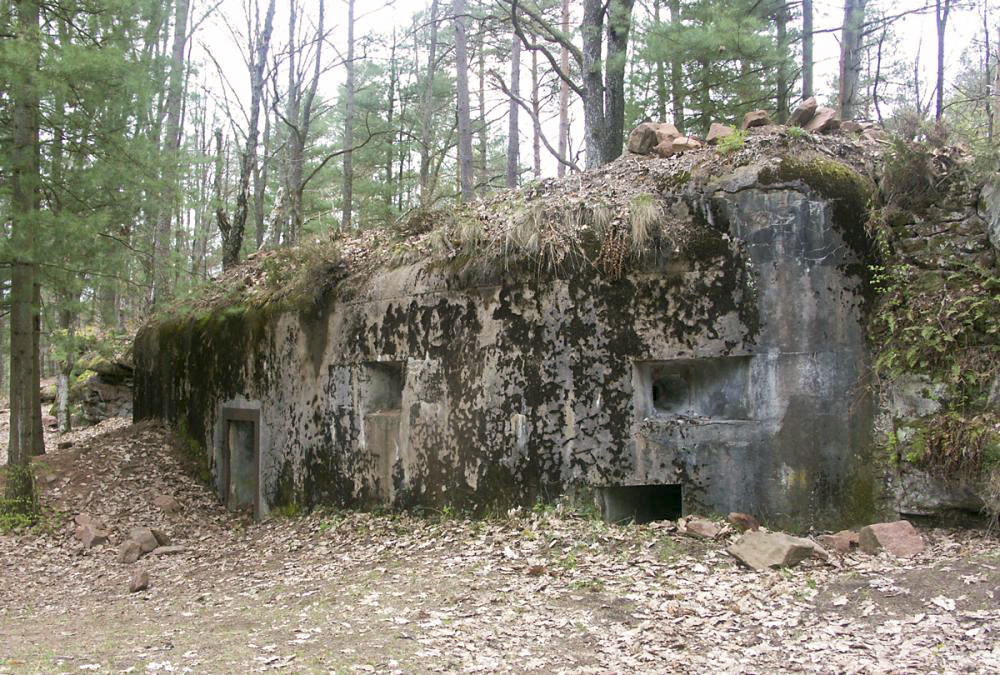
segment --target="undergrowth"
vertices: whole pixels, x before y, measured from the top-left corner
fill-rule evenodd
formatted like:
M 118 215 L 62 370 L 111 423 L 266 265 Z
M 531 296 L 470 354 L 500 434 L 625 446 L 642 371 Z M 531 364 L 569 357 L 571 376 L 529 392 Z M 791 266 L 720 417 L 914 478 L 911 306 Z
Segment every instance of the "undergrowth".
M 990 399 L 992 385 L 1000 378 L 1000 272 L 966 260 L 959 251 L 941 253 L 943 260 L 918 265 L 893 250 L 893 242 L 901 236 L 916 238 L 921 235 L 911 223 L 920 223 L 932 208 L 943 209 L 969 192 L 967 178 L 945 150 L 922 144 L 897 141 L 885 162 L 882 184 L 883 203 L 869 224 L 879 248 L 880 263 L 871 267 L 873 283 L 880 300 L 869 321 L 869 337 L 877 347 L 874 368 L 877 378 L 891 383 L 917 374 L 944 388 L 938 397 L 939 411 L 910 424 L 910 435 L 903 444 L 894 431 L 889 434 L 888 449 L 892 461 L 906 461 L 941 475 L 982 481 L 992 497 L 987 507 L 995 514 L 1000 511 L 1000 417 Z

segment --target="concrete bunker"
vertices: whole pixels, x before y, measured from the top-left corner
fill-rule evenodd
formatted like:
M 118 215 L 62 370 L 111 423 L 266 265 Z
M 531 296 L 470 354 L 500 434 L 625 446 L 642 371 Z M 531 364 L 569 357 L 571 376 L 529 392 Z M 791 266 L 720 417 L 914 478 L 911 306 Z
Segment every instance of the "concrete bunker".
M 486 514 L 580 490 L 594 495 L 609 520 L 675 517 L 681 513 L 745 511 L 778 528 L 837 527 L 869 518 L 875 508 L 876 476 L 870 465 L 872 406 L 860 386 L 869 359 L 862 324 L 866 288 L 863 219 L 868 185 L 857 173 L 836 162 L 837 194 L 776 169 L 785 159 L 765 156 L 756 164 L 682 180 L 671 161 L 650 160 L 639 169 L 627 158 L 593 173 L 544 185 L 547 203 L 525 206 L 524 194 L 498 196 L 473 223 L 439 233 L 446 243 L 433 249 L 434 236 L 415 235 L 401 243 L 415 251 L 409 260 L 369 262 L 326 284 L 336 290 L 303 310 L 293 305 L 261 315 L 256 309 L 217 324 L 192 320 L 147 327 L 136 340 L 136 418 L 163 417 L 202 439 L 219 424 L 218 401 L 257 401 L 257 514 L 286 503 L 440 508 L 446 505 Z M 242 463 L 251 462 L 243 418 L 228 418 L 229 452 L 214 467 L 235 503 L 247 502 Z M 658 216 L 642 244 L 630 241 L 629 213 L 653 205 Z M 579 228 L 561 259 L 552 260 L 570 226 Z

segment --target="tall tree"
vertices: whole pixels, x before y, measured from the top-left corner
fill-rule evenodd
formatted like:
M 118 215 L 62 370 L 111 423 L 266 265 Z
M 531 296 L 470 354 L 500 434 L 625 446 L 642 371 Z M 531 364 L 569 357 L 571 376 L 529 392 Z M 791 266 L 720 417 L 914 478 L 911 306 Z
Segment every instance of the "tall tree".
M 540 51 L 553 69 L 582 100 L 584 112 L 585 142 L 588 167 L 600 166 L 617 158 L 623 151 L 625 98 L 624 89 L 626 60 L 634 0 L 583 0 L 582 49 L 573 44 L 571 38 L 543 16 L 537 8 L 519 0 L 500 0 L 509 12 L 515 32 L 528 49 Z M 582 82 L 575 81 L 570 73 L 561 68 L 554 51 L 554 47 L 564 47 L 571 53 L 582 74 Z M 538 40 L 531 39 L 528 35 L 538 35 Z
M 865 11 L 867 0 L 845 0 L 841 38 L 839 88 L 839 104 L 841 120 L 853 120 L 857 116 L 859 99 L 861 95 L 860 78 L 862 66 Z
M 257 154 L 259 117 L 265 83 L 264 73 L 268 58 L 275 10 L 275 0 L 269 0 L 262 29 L 257 16 L 254 43 L 250 51 L 250 74 L 251 98 L 244 146 L 241 151 L 235 213 L 230 221 L 221 192 L 221 157 L 222 153 L 221 130 L 216 130 L 218 161 L 216 198 L 217 202 L 216 211 L 217 224 L 222 236 L 222 260 L 224 269 L 228 269 L 238 264 L 248 215 L 250 183 Z
M 802 98 L 806 99 L 814 95 L 813 82 L 814 59 L 813 54 L 814 35 L 813 30 L 813 0 L 802 0 Z
M 461 197 L 463 201 L 472 201 L 474 194 L 472 136 L 468 74 L 467 33 L 467 21 L 465 0 L 454 0 L 453 7 L 455 30 L 455 48 L 456 70 L 458 143 L 458 169 Z
M 7 471 L 5 494 L 8 510 L 28 514 L 33 513 L 36 501 L 34 480 L 29 461 L 39 444 L 40 409 L 34 405 L 40 379 L 37 361 L 33 356 L 33 332 L 39 309 L 34 297 L 37 270 L 36 232 L 39 223 L 40 189 L 40 136 L 38 71 L 41 57 L 41 42 L 39 32 L 40 8 L 38 0 L 19 0 L 15 3 L 16 29 L 13 46 L 20 54 L 10 75 L 9 96 L 11 100 L 10 197 L 10 243 L 13 256 L 10 297 L 10 412 Z
M 517 100 L 520 94 L 520 58 L 521 38 L 516 34 L 512 36 L 510 76 L 510 99 L 508 118 L 508 142 L 507 149 L 506 182 L 507 187 L 515 187 L 518 181 L 519 169 L 519 148 L 520 144 L 518 115 L 519 107 Z
M 944 110 L 944 60 L 945 36 L 952 0 L 935 0 L 935 12 L 937 43 L 936 82 L 935 115 L 935 120 L 941 121 Z
M 569 96 L 570 92 L 568 78 L 561 78 L 559 92 L 559 129 L 558 152 L 561 157 L 568 158 L 570 153 L 569 140 L 570 129 L 569 112 Z M 569 0 L 562 0 L 561 9 L 561 29 L 563 34 L 568 37 L 570 33 L 570 23 Z M 560 67 L 563 73 L 569 75 L 569 49 L 567 44 L 560 44 Z M 559 177 L 565 176 L 566 166 L 565 162 L 559 162 L 557 172 Z
M 343 182 L 341 227 L 346 231 L 350 230 L 352 223 L 353 195 L 353 154 L 352 147 L 354 142 L 353 127 L 355 112 L 355 95 L 354 30 L 355 26 L 354 15 L 355 0 L 348 0 L 347 39 L 347 46 L 345 96 L 345 110 L 343 156 Z M 390 86 L 389 118 L 392 113 L 392 90 Z
M 421 203 L 426 206 L 430 205 L 432 198 L 431 178 L 432 150 L 434 143 L 433 115 L 434 109 L 434 75 L 437 64 L 438 18 L 438 0 L 432 0 L 430 11 L 430 35 L 427 62 L 421 107 L 420 145 L 420 161 L 419 174 Z
M 174 29 L 171 53 L 169 82 L 166 103 L 166 125 L 162 148 L 166 161 L 162 178 L 163 187 L 160 197 L 159 211 L 153 235 L 153 277 L 151 305 L 155 306 L 163 303 L 170 293 L 168 272 L 171 268 L 166 259 L 171 249 L 170 243 L 171 225 L 174 215 L 180 212 L 177 196 L 180 179 L 179 172 L 179 152 L 182 138 L 181 115 L 183 101 L 185 44 L 187 40 L 187 23 L 189 8 L 189 0 L 175 0 Z

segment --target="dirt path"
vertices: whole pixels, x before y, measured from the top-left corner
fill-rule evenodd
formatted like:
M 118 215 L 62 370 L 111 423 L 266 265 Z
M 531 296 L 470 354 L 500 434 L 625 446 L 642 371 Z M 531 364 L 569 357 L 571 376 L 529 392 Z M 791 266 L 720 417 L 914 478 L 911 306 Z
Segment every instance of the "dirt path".
M 0 672 L 237 672 L 282 669 L 292 672 L 921 672 L 1000 671 L 1000 553 L 996 541 L 966 532 L 927 531 L 928 551 L 909 561 L 851 554 L 833 566 L 810 560 L 796 569 L 758 574 L 738 567 L 720 542 L 704 543 L 679 535 L 669 523 L 619 528 L 552 509 L 490 521 L 328 512 L 255 524 L 221 509 L 206 489 L 183 475 L 160 428 L 110 420 L 71 447 L 45 456 L 40 466 L 45 504 L 55 510 L 50 534 L 0 534 Z M 134 526 L 160 527 L 185 551 L 128 565 L 116 563 L 116 546 Z M 71 533 L 71 517 L 82 511 L 101 519 L 113 530 L 112 543 L 83 552 Z M 149 590 L 128 594 L 128 581 L 137 567 L 150 572 Z M 157 494 L 173 495 L 185 509 L 167 514 L 152 504 Z

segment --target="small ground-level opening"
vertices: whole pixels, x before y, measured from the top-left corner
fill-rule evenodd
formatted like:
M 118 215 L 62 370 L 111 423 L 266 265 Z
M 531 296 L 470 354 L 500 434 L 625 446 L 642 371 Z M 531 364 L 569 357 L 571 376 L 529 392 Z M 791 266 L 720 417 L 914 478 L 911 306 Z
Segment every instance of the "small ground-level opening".
M 674 520 L 682 516 L 682 486 L 678 484 L 661 485 L 613 486 L 603 487 L 599 491 L 603 520 L 610 523 L 619 523 L 631 521 L 637 523 L 644 523 L 659 520 Z
M 255 409 L 223 408 L 224 447 L 222 452 L 223 468 L 223 497 L 226 504 L 230 509 L 250 508 L 258 516 L 260 437 L 260 411 Z

